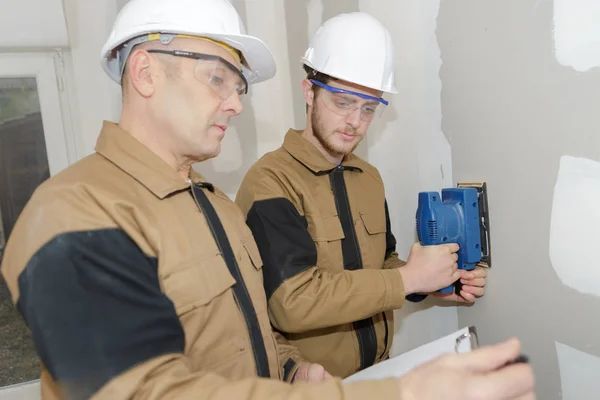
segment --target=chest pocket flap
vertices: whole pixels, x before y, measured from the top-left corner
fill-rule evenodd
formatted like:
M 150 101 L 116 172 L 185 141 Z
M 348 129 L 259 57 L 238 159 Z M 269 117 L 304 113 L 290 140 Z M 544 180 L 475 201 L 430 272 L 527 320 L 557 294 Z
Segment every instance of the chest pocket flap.
M 360 215 L 364 225 L 368 233 L 372 235 L 386 232 L 386 227 L 385 212 L 370 212 L 362 213 L 361 211 Z
M 249 239 L 242 242 L 243 246 L 245 249 L 252 263 L 257 270 L 262 268 L 263 262 L 261 257 L 257 246 L 253 239 Z
M 214 299 L 225 292 L 235 284 L 235 280 L 228 270 L 221 256 L 217 254 L 213 259 L 206 259 L 195 262 L 190 262 L 189 266 L 179 269 L 175 272 L 164 277 L 162 281 L 164 292 L 174 304 L 177 314 L 180 315 L 195 308 L 207 305 Z
M 314 242 L 315 241 L 334 241 L 343 239 L 345 237 L 339 217 L 336 215 L 323 216 L 319 214 L 306 214 L 307 222 L 307 228 Z

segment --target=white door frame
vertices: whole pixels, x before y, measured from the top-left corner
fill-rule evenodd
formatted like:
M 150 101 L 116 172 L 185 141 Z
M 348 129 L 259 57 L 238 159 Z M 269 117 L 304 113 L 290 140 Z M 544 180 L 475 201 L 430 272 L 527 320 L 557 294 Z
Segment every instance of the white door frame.
M 55 175 L 72 163 L 76 161 L 76 153 L 70 121 L 70 115 L 68 115 L 68 104 L 64 92 L 64 82 L 62 66 L 62 54 L 58 52 L 38 53 L 0 53 L 0 78 L 13 78 L 32 77 L 36 79 L 46 146 L 50 175 Z

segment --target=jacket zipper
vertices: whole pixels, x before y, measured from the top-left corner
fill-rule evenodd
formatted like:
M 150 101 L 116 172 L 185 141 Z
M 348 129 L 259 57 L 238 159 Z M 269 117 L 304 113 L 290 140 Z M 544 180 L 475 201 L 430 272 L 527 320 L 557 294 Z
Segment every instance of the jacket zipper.
M 210 201 L 202 189 L 204 187 L 214 190 L 211 184 L 200 184 L 200 186 L 192 184 L 192 195 L 197 205 L 204 216 L 211 231 L 212 235 L 229 270 L 236 282 L 233 287 L 234 296 L 246 323 L 248 330 L 257 370 L 258 376 L 263 377 L 271 377 L 269 367 L 268 358 L 262 334 L 255 309 L 237 263 L 230 244 L 223 226 L 215 210 Z
M 347 270 L 357 270 L 363 268 L 359 245 L 354 227 L 344 176 L 344 167 L 339 164 L 330 175 L 330 180 L 339 217 L 341 222 L 345 237 L 342 241 L 342 250 L 344 262 L 344 268 Z M 372 318 L 367 318 L 360 321 L 354 322 L 353 326 L 356 333 L 359 345 L 360 357 L 360 368 L 361 370 L 374 364 L 377 356 L 377 339 Z

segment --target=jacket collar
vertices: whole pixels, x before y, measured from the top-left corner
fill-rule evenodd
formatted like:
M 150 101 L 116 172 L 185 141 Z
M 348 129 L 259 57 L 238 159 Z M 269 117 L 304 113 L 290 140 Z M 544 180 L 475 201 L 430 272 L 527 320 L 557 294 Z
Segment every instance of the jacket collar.
M 301 135 L 302 131 L 293 129 L 289 129 L 284 138 L 283 148 L 295 159 L 315 174 L 320 175 L 332 172 L 336 166 L 329 162 L 321 152 L 310 142 Z M 361 165 L 361 160 L 353 154 L 348 154 L 342 161 L 341 165 L 347 169 L 363 172 Z
M 189 181 L 184 180 L 176 171 L 161 158 L 124 130 L 117 124 L 105 120 L 95 148 L 97 153 L 109 160 L 148 189 L 158 198 L 162 199 L 176 192 L 188 189 L 192 182 L 197 183 L 205 182 L 203 177 L 192 168 Z M 204 184 L 209 190 L 214 191 L 211 184 Z

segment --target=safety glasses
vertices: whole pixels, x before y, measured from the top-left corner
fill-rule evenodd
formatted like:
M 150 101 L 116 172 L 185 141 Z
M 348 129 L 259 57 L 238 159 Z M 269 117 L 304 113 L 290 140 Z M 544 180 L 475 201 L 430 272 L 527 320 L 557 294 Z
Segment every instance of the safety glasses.
M 229 62 L 221 57 L 214 55 L 175 50 L 162 50 L 152 49 L 147 52 L 165 54 L 180 57 L 195 59 L 196 63 L 194 70 L 194 75 L 196 79 L 210 87 L 222 100 L 226 100 L 236 91 L 241 101 L 248 89 L 248 83 L 242 72 Z
M 323 101 L 327 108 L 339 115 L 343 116 L 347 116 L 359 109 L 361 110 L 360 115 L 361 121 L 370 122 L 375 118 L 379 118 L 385 109 L 389 102 L 381 98 L 330 86 L 322 82 L 310 78 L 309 81 L 325 90 L 322 97 Z

